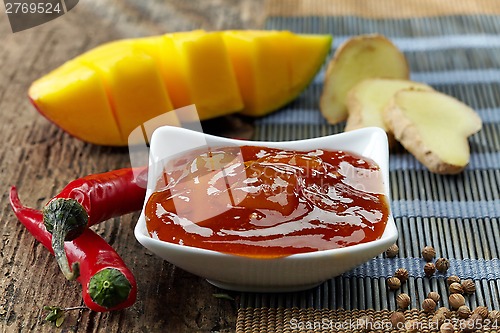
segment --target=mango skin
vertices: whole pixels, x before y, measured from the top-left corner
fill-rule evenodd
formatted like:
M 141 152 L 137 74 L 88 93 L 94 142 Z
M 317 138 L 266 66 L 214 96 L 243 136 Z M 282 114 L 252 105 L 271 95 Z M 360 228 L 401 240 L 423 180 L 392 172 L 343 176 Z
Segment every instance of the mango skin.
M 196 30 L 143 38 L 122 40 L 104 44 L 73 59 L 33 83 L 28 92 L 29 97 L 36 109 L 48 119 L 70 134 L 82 140 L 98 145 L 125 146 L 129 144 L 128 135 L 136 128 L 151 119 L 172 110 L 192 104 L 197 105 L 200 121 L 240 111 L 249 116 L 263 116 L 281 107 L 296 97 L 311 81 L 330 50 L 331 37 L 322 35 L 297 35 L 287 31 L 244 31 L 210 32 Z M 180 126 L 181 122 L 174 116 L 160 119 L 168 119 L 165 125 Z M 243 66 L 236 66 L 234 59 L 239 56 L 243 59 Z M 227 35 L 244 43 L 228 43 Z

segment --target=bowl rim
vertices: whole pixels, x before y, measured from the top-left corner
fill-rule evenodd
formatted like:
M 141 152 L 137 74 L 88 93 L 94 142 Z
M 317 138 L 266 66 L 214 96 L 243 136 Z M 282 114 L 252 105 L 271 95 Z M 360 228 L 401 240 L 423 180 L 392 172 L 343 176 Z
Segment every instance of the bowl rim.
M 159 245 L 164 248 L 199 255 L 204 255 L 216 257 L 236 257 L 242 260 L 255 260 L 271 262 L 277 260 L 301 260 L 327 256 L 349 254 L 356 252 L 362 252 L 378 245 L 393 243 L 397 240 L 398 234 L 391 208 L 389 169 L 388 160 L 389 156 L 387 135 L 385 131 L 377 127 L 369 127 L 321 137 L 289 141 L 259 141 L 243 140 L 221 137 L 172 126 L 163 126 L 154 131 L 152 136 L 150 150 L 150 168 L 155 162 L 154 152 L 157 148 L 158 142 L 165 131 L 179 132 L 180 135 L 193 135 L 202 136 L 215 142 L 225 143 L 232 146 L 243 146 L 247 145 L 262 146 L 286 149 L 298 149 L 288 146 L 298 145 L 316 144 L 343 139 L 354 139 L 359 136 L 366 139 L 372 136 L 378 140 L 380 155 L 376 159 L 358 152 L 353 152 L 373 160 L 378 164 L 382 173 L 382 179 L 384 183 L 384 193 L 388 201 L 389 209 L 389 214 L 383 234 L 378 239 L 345 247 L 307 252 L 294 254 L 282 257 L 270 258 L 257 258 L 216 251 L 187 245 L 182 245 L 168 242 L 153 238 L 148 234 L 145 221 L 144 208 L 153 190 L 149 186 L 151 181 L 156 181 L 156 173 L 150 171 L 148 175 L 148 185 L 142 211 L 134 229 L 134 234 L 137 240 L 144 246 L 150 244 Z M 353 151 L 348 149 L 336 149 L 347 151 Z M 309 148 L 312 150 L 325 148 Z

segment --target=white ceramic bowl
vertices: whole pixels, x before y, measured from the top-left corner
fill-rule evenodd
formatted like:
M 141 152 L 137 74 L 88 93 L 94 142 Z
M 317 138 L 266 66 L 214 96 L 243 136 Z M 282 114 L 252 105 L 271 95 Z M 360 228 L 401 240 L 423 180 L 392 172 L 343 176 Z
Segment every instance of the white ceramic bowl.
M 148 234 L 143 211 L 135 228 L 135 236 L 142 245 L 160 257 L 189 272 L 205 278 L 214 285 L 229 290 L 264 292 L 277 292 L 302 290 L 311 288 L 326 280 L 341 274 L 361 264 L 383 252 L 396 241 L 398 233 L 391 213 L 382 237 L 376 240 L 343 248 L 296 254 L 286 257 L 271 259 L 258 259 L 227 254 L 199 248 L 179 245 L 151 238 Z M 298 141 L 280 142 L 263 142 L 235 140 L 212 136 L 180 128 L 167 126 L 157 129 L 152 136 L 150 151 L 150 166 L 146 202 L 152 192 L 154 184 L 163 170 L 163 162 L 182 152 L 204 146 L 208 143 L 212 146 L 234 146 L 253 145 L 298 150 L 311 150 L 322 149 L 350 151 L 372 159 L 380 166 L 386 195 L 389 196 L 388 151 L 387 137 L 384 131 L 378 128 L 367 128 L 335 135 Z

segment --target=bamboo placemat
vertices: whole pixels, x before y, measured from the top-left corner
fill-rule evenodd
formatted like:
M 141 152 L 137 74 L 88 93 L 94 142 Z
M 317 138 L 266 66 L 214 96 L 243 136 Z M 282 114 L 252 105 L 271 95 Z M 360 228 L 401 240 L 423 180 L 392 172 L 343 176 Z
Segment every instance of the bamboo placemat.
M 435 290 L 443 296 L 439 306 L 448 306 L 446 277 L 453 274 L 474 280 L 477 290 L 466 302 L 472 308 L 483 304 L 491 309 L 500 309 L 499 297 L 500 285 L 500 231 L 500 15 L 500 3 L 496 1 L 419 1 L 424 7 L 417 6 L 415 1 L 323 1 L 291 0 L 270 2 L 268 7 L 271 14 L 266 23 L 267 29 L 284 29 L 302 33 L 331 33 L 334 37 L 331 55 L 344 40 L 354 35 L 378 32 L 388 37 L 403 51 L 409 62 L 413 80 L 428 83 L 437 90 L 452 95 L 477 110 L 483 121 L 483 129 L 469 140 L 471 148 L 471 163 L 462 174 L 455 176 L 441 176 L 430 173 L 409 154 L 401 149 L 390 155 L 391 205 L 400 235 L 398 241 L 400 256 L 392 260 L 381 255 L 349 272 L 325 282 L 316 288 L 304 292 L 276 294 L 243 293 L 240 297 L 237 332 L 288 332 L 309 331 L 290 328 L 290 320 L 294 315 L 312 321 L 326 314 L 335 320 L 346 317 L 354 317 L 366 310 L 379 319 L 396 309 L 396 295 L 404 291 L 412 296 L 411 308 L 418 308 L 428 292 Z M 255 139 L 276 141 L 302 139 L 342 132 L 344 124 L 328 125 L 317 109 L 324 72 L 324 67 L 315 80 L 297 100 L 276 113 L 257 121 Z M 429 278 L 424 276 L 420 251 L 426 245 L 434 246 L 438 255 L 450 259 L 451 267 L 447 274 L 439 274 Z M 385 281 L 399 266 L 408 269 L 411 277 L 398 292 L 389 292 Z

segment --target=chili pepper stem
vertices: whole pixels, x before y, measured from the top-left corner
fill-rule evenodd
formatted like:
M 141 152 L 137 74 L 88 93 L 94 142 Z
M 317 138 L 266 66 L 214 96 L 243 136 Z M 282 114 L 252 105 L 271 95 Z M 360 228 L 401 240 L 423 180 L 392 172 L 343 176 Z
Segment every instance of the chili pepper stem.
M 60 230 L 63 226 L 62 223 L 56 223 L 53 231 L 52 242 L 52 246 L 56 260 L 58 264 L 66 279 L 70 280 L 74 280 L 78 278 L 80 274 L 79 269 L 79 262 L 74 262 L 70 271 L 70 269 L 67 257 L 64 248 L 64 237 L 55 237 L 54 234 L 61 234 Z
M 72 240 L 79 236 L 86 228 L 88 221 L 88 215 L 85 209 L 80 203 L 73 199 L 58 198 L 51 201 L 43 210 L 43 220 L 47 230 L 52 234 L 52 246 L 56 259 L 61 270 L 68 280 L 75 280 L 79 275 L 79 268 L 78 263 L 73 263 L 71 271 L 70 269 L 64 248 L 64 242 Z

